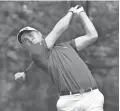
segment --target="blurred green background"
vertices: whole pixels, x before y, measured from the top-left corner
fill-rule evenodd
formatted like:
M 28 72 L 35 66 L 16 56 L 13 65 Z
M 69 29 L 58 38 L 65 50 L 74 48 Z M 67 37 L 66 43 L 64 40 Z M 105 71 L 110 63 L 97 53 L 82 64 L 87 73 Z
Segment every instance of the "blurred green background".
M 86 63 L 91 71 L 99 87 L 101 92 L 105 95 L 105 103 L 104 107 L 105 111 L 118 111 L 119 103 L 119 56 L 119 40 L 118 36 L 119 32 L 119 1 L 75 1 L 18 1 L 14 2 L 4 1 L 6 2 L 0 1 L 0 61 L 0 111 L 56 111 L 55 105 L 58 98 L 57 93 L 48 74 L 45 73 L 39 68 L 34 64 L 30 68 L 27 73 L 27 78 L 25 82 L 14 82 L 14 74 L 20 71 L 24 71 L 31 62 L 31 59 L 25 49 L 22 48 L 17 42 L 16 36 L 19 30 L 25 26 L 31 26 L 41 31 L 45 36 L 49 33 L 57 22 L 65 15 L 70 7 L 76 4 L 82 4 L 86 10 L 90 18 L 94 24 L 98 32 L 99 36 L 98 40 L 94 44 L 80 52 L 79 54 L 83 59 Z M 66 31 L 58 40 L 57 42 L 67 41 L 84 34 L 84 31 L 82 27 L 78 18 L 74 18 L 68 29 Z

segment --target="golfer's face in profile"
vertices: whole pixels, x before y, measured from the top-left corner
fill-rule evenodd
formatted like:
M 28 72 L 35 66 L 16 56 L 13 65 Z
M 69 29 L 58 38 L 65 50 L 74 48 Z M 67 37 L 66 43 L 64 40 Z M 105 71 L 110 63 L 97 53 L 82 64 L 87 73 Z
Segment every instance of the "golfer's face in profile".
M 39 43 L 41 41 L 42 37 L 41 33 L 36 31 L 32 31 L 30 32 L 24 33 L 21 37 L 22 44 L 26 46 L 26 45 L 29 46 L 33 44 Z

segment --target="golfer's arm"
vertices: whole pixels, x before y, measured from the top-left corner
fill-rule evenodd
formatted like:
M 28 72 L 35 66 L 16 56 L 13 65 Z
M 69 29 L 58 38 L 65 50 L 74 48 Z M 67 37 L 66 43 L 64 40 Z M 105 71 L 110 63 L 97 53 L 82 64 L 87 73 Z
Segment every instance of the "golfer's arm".
M 78 51 L 79 51 L 85 48 L 89 45 L 93 43 L 98 37 L 98 34 L 94 26 L 88 17 L 85 12 L 80 12 L 79 15 L 80 18 L 82 23 L 83 23 L 83 24 L 85 31 L 86 34 L 83 36 L 78 37 L 75 39 L 75 43 Z
M 68 12 L 55 26 L 53 29 L 48 35 L 45 39 L 48 47 L 49 49 L 53 47 L 54 44 L 60 35 L 67 29 L 72 18 L 72 14 L 74 14 L 72 12 Z

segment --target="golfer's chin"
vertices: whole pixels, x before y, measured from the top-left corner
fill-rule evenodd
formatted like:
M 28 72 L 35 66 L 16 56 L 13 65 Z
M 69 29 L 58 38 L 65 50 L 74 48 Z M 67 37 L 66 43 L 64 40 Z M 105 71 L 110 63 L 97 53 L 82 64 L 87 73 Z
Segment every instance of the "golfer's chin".
M 26 48 L 27 49 L 29 53 L 36 55 L 39 55 L 41 52 L 41 48 L 42 42 L 35 42 L 30 45 L 27 45 Z

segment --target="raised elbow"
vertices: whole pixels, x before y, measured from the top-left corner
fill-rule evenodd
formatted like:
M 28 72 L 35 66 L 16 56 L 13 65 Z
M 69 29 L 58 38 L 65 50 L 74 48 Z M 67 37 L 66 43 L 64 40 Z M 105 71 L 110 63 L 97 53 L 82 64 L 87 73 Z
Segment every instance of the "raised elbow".
M 98 34 L 97 31 L 94 31 L 90 33 L 90 37 L 96 39 L 98 38 Z
M 88 35 L 90 41 L 95 42 L 96 41 L 98 37 L 98 33 L 96 31 L 94 32 L 93 32 L 89 34 Z
M 97 31 L 95 31 L 93 36 L 94 38 L 98 38 L 98 34 Z

